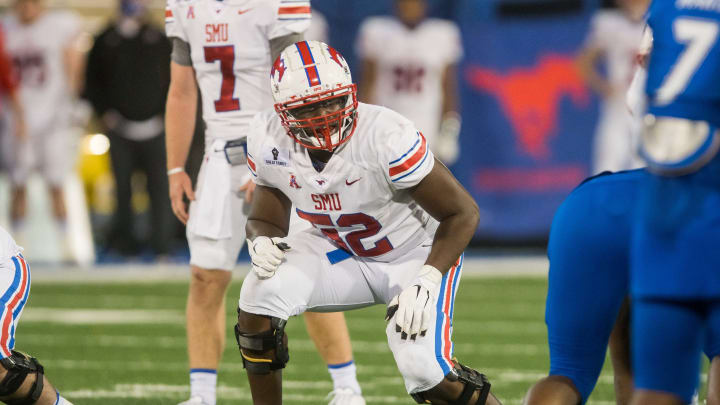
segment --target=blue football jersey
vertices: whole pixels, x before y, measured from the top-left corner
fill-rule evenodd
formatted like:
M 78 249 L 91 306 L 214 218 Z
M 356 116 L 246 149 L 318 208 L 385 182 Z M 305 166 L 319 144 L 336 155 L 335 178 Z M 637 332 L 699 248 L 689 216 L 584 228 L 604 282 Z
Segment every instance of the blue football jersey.
M 652 35 L 652 50 L 650 54 L 646 87 L 649 115 L 642 135 L 641 152 L 650 170 L 658 174 L 676 176 L 694 172 L 709 162 L 720 150 L 720 48 L 720 0 L 653 0 L 648 11 L 648 22 Z
M 713 126 L 720 126 L 720 0 L 653 0 L 648 13 L 648 25 L 652 29 L 653 39 L 652 51 L 649 64 L 646 91 L 649 98 L 649 113 L 658 116 L 676 117 L 710 122 Z
M 644 170 L 634 170 L 616 173 L 605 173 L 586 180 L 569 195 L 558 209 L 553 220 L 548 246 L 548 256 L 550 265 L 546 306 L 546 319 L 550 360 L 550 374 L 569 378 L 582 397 L 582 404 L 586 403 L 595 386 L 605 360 L 608 341 L 622 302 L 630 292 L 630 265 L 632 228 L 638 213 L 638 199 L 642 198 L 643 184 L 656 177 Z M 666 282 L 677 284 L 675 280 L 664 276 L 654 277 L 660 266 L 654 264 L 643 268 L 642 279 L 651 279 L 646 290 L 668 289 Z M 705 352 L 710 359 L 720 355 L 720 335 L 717 328 L 709 328 L 707 332 Z M 688 263 L 687 273 L 691 282 L 696 278 L 692 272 L 698 270 L 697 263 Z M 698 285 L 708 280 L 698 277 Z

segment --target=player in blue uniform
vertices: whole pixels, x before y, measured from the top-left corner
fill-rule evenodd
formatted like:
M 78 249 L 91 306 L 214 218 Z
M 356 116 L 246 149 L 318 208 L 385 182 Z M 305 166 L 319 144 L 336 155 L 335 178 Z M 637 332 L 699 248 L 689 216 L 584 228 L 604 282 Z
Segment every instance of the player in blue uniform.
M 653 36 L 646 89 L 649 117 L 642 141 L 642 151 L 653 174 L 642 178 L 638 190 L 637 212 L 633 219 L 631 242 L 632 358 L 635 381 L 634 405 L 689 403 L 698 384 L 701 351 L 706 333 L 716 337 L 720 332 L 720 164 L 720 131 L 720 0 L 655 0 L 650 7 L 647 20 Z
M 546 316 L 551 364 L 549 375 L 530 389 L 526 399 L 526 404 L 577 404 L 586 402 L 596 383 L 604 361 L 610 335 L 628 291 L 628 259 L 631 221 L 637 186 L 645 171 L 636 170 L 609 175 L 600 175 L 587 180 L 570 194 L 557 211 L 552 226 L 548 247 L 550 264 Z M 629 399 L 631 388 L 626 350 L 627 343 L 623 333 L 624 322 L 619 320 L 618 331 L 614 334 L 612 355 L 616 376 L 624 376 L 624 384 L 616 385 L 618 397 Z
M 631 229 L 640 184 L 649 174 L 642 169 L 611 174 L 607 173 L 587 179 L 569 195 L 557 211 L 552 226 L 548 248 L 550 265 L 546 315 L 550 353 L 550 375 L 542 379 L 530 389 L 525 401 L 529 405 L 550 404 L 557 405 L 586 403 L 596 383 L 602 368 L 609 340 L 615 376 L 615 390 L 618 404 L 628 404 L 632 390 L 632 373 L 630 369 L 629 354 L 627 305 L 623 304 L 629 292 L 629 262 Z M 708 404 L 719 404 L 718 383 L 713 382 L 708 393 Z M 720 352 L 720 344 L 708 344 L 705 351 L 709 358 L 715 358 Z M 717 375 L 720 359 L 713 362 L 713 375 Z M 718 342 L 718 337 L 708 336 L 708 342 Z

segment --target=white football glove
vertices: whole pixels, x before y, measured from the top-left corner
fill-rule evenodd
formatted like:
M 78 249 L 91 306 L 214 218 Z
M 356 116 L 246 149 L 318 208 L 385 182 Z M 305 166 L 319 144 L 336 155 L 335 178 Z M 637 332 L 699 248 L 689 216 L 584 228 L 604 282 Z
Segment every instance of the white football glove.
M 436 156 L 446 165 L 451 165 L 455 163 L 459 157 L 460 151 L 459 137 L 461 126 L 461 119 L 458 113 L 452 112 L 448 112 L 443 116 L 438 135 L 435 141 L 433 152 L 436 152 Z
M 415 339 L 417 335 L 424 336 L 433 320 L 432 311 L 434 306 L 438 288 L 443 276 L 441 272 L 432 266 L 428 265 L 424 265 L 417 277 L 410 286 L 403 290 L 399 295 L 394 297 L 388 306 L 388 312 L 385 320 L 392 318 L 394 312 L 396 327 L 396 332 L 402 332 L 401 338 L 405 339 L 409 336 L 411 339 Z
M 284 258 L 285 252 L 291 248 L 278 237 L 271 238 L 266 236 L 259 236 L 252 240 L 248 239 L 247 242 L 253 270 L 260 279 L 266 279 L 272 277 Z

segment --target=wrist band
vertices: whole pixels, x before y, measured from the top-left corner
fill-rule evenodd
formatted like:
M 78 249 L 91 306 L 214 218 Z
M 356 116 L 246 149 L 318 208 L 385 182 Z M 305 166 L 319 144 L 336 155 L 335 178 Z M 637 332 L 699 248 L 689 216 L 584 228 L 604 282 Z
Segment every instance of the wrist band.
M 184 168 L 182 167 L 177 167 L 170 169 L 166 172 L 168 176 L 183 172 L 184 172 Z

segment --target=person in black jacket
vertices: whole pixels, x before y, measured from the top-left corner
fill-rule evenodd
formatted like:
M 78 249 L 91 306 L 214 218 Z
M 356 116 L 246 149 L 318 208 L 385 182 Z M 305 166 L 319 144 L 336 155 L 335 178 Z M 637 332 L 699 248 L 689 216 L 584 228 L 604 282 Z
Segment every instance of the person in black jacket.
M 90 102 L 105 128 L 110 140 L 110 152 L 116 184 L 117 206 L 107 242 L 108 246 L 124 254 L 133 254 L 138 252 L 138 242 L 134 235 L 131 202 L 131 176 L 137 168 L 147 175 L 147 186 L 151 204 L 152 225 L 149 234 L 152 247 L 156 254 L 164 254 L 168 251 L 173 229 L 171 209 L 166 194 L 168 186 L 165 170 L 164 130 L 163 119 L 165 101 L 170 79 L 169 66 L 171 45 L 163 32 L 150 24 L 146 16 L 146 0 L 119 0 L 119 16 L 98 35 L 88 57 L 84 97 Z

